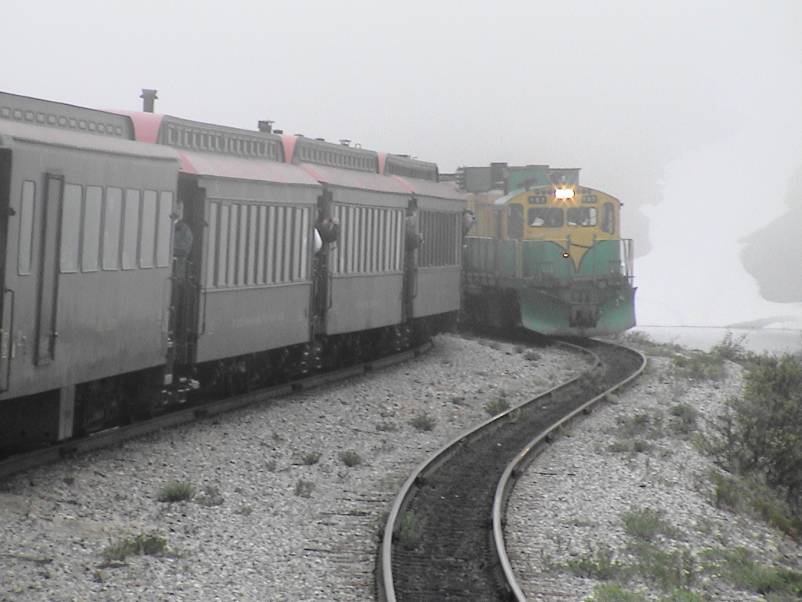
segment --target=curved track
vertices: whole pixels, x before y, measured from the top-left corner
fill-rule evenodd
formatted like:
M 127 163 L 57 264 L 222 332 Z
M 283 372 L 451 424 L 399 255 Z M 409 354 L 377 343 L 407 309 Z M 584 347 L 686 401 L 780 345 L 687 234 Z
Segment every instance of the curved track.
M 418 347 L 378 359 L 354 365 L 338 370 L 312 375 L 306 378 L 224 399 L 198 404 L 135 423 L 98 432 L 83 438 L 74 439 L 50 446 L 11 456 L 0 461 L 0 480 L 13 474 L 55 461 L 63 457 L 77 453 L 108 446 L 168 427 L 190 422 L 194 420 L 221 413 L 251 404 L 260 402 L 304 389 L 308 389 L 348 378 L 405 361 L 428 351 L 432 345 L 430 341 Z
M 522 599 L 503 548 L 503 512 L 515 470 L 511 463 L 531 456 L 553 431 L 606 395 L 639 375 L 645 364 L 645 357 L 633 350 L 606 342 L 587 340 L 573 347 L 592 356 L 592 367 L 580 376 L 488 421 L 444 447 L 412 474 L 397 497 L 387 521 L 377 566 L 378 598 L 384 601 L 409 600 L 420 601 Z M 506 473 L 507 484 L 501 480 Z

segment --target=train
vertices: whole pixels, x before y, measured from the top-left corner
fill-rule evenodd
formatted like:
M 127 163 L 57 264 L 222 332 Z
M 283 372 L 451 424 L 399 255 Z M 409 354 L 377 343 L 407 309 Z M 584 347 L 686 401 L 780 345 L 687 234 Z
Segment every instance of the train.
M 154 113 L 155 91 L 143 91 L 143 111 L 109 112 L 0 92 L 0 389 L 0 452 L 65 440 L 156 413 L 205 392 L 233 394 L 404 347 L 455 321 L 460 305 L 464 197 L 451 183 L 439 181 L 437 165 L 408 157 L 273 130 L 271 122 L 261 121 L 255 131 L 198 122 Z
M 265 119 L 253 131 L 155 113 L 156 90 L 143 90 L 141 111 L 105 111 L 1 92 L 0 100 L 0 455 L 88 434 L 165 411 L 200 397 L 236 394 L 405 349 L 464 319 L 520 326 L 548 334 L 592 334 L 622 330 L 634 323 L 632 281 L 623 268 L 632 249 L 619 237 L 619 201 L 566 180 L 574 172 L 544 168 L 463 168 L 452 178 L 434 164 L 405 155 L 366 150 L 346 139 L 335 142 L 282 132 Z M 538 228 L 535 212 L 558 210 L 596 216 L 593 226 L 578 229 L 569 222 Z
M 469 209 L 475 216 L 477 224 L 466 239 L 464 311 L 470 321 L 505 328 L 519 326 L 537 333 L 554 336 L 596 336 L 616 334 L 635 326 L 635 291 L 633 269 L 633 240 L 620 236 L 621 201 L 609 194 L 580 184 L 580 170 L 575 168 L 552 168 L 547 165 L 510 166 L 505 163 L 495 163 L 485 167 L 464 167 L 458 174 L 459 188 L 467 193 Z

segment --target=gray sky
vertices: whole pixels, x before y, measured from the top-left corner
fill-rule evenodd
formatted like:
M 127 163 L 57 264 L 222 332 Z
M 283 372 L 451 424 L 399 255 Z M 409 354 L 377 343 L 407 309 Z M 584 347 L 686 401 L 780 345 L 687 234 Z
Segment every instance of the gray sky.
M 802 139 L 802 2 L 798 0 L 667 0 L 433 1 L 245 1 L 69 1 L 4 0 L 2 14 L 0 90 L 103 108 L 138 108 L 140 87 L 158 88 L 157 112 L 254 129 L 258 119 L 273 119 L 285 131 L 330 139 L 349 138 L 371 149 L 410 154 L 437 162 L 445 172 L 461 165 L 501 161 L 583 167 L 583 183 L 614 193 L 626 203 L 626 226 L 642 251 L 648 250 L 650 237 L 643 206 L 663 201 L 667 166 L 737 137 L 741 151 L 727 155 L 733 169 L 719 168 L 715 178 L 736 178 L 754 163 L 757 145 L 780 143 L 772 152 L 786 170 L 775 175 L 780 195 L 792 163 L 800 164 L 797 140 Z M 755 132 L 755 144 L 743 143 L 744 132 Z

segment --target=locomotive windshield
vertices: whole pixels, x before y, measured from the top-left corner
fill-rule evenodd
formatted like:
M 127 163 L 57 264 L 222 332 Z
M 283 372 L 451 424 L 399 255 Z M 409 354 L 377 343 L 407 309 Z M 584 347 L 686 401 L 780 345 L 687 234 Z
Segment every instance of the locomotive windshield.
M 529 209 L 528 214 L 528 222 L 531 227 L 541 227 L 558 228 L 563 226 L 564 220 L 563 209 L 556 207 L 534 207 Z
M 597 223 L 597 209 L 594 207 L 574 207 L 567 209 L 567 224 L 570 226 L 595 226 Z

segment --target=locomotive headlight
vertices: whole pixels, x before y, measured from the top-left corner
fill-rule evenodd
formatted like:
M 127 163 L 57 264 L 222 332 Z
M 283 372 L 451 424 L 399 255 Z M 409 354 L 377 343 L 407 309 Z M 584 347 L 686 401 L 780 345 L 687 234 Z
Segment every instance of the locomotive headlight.
M 555 191 L 555 196 L 556 200 L 569 200 L 574 198 L 574 190 L 570 188 L 566 188 L 562 189 L 558 188 Z

